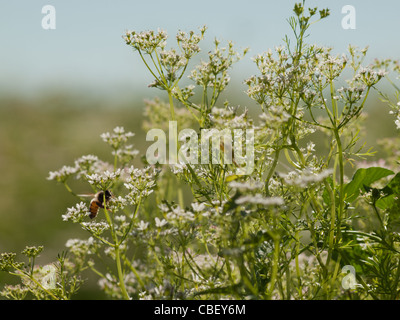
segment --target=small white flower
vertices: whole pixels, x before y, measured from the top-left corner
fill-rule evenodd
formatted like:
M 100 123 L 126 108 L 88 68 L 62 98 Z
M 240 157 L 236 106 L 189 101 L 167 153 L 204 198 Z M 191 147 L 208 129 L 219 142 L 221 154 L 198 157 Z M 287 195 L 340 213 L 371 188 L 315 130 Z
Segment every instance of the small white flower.
M 204 210 L 205 208 L 206 207 L 204 203 L 195 203 L 197 202 L 191 204 L 191 205 L 194 211 L 196 212 L 200 212 Z
M 395 120 L 396 128 L 399 129 L 400 129 L 400 116 L 397 116 L 399 117 Z
M 112 130 L 117 134 L 121 134 L 124 133 L 124 128 L 122 127 L 118 127 L 118 126 Z
M 191 212 L 183 209 L 179 206 L 177 206 L 172 208 L 172 211 L 168 212 L 166 216 L 168 220 L 169 220 L 172 222 L 176 222 L 180 221 L 184 222 L 188 221 L 192 221 L 195 219 L 195 215 Z
M 99 184 L 101 181 L 101 176 L 96 173 L 91 175 L 86 175 L 87 181 L 88 179 L 89 184 L 93 185 L 95 184 Z
M 128 204 L 128 200 L 120 196 L 117 197 L 113 197 L 110 201 L 109 206 L 108 204 L 109 209 L 113 210 L 114 209 L 121 209 L 125 208 Z
M 49 176 L 48 176 L 47 180 L 55 180 L 59 182 L 63 182 L 68 179 L 67 178 L 76 173 L 78 169 L 76 167 L 64 166 L 59 170 L 57 171 L 53 171 L 49 172 Z
M 165 204 L 163 203 L 158 206 L 161 211 L 167 213 L 165 212 L 169 212 L 169 207 Z
M 315 145 L 314 143 L 310 141 L 310 142 L 307 143 L 307 151 L 310 153 L 314 151 L 315 151 Z
M 155 221 L 156 227 L 160 228 L 167 224 L 168 222 L 164 219 L 161 220 L 157 217 L 156 216 Z
M 117 215 L 119 216 L 115 216 L 115 220 L 119 222 L 125 222 L 126 220 L 126 216 L 124 215 Z
M 139 224 L 138 229 L 139 230 L 143 231 L 146 230 L 149 224 L 148 222 L 144 222 L 142 219 Z

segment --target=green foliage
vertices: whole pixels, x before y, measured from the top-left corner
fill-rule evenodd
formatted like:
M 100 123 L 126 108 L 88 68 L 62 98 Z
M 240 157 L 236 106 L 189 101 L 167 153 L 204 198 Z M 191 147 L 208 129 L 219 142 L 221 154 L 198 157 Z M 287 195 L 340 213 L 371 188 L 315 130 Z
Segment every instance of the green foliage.
M 351 202 L 358 198 L 360 190 L 368 191 L 368 187 L 374 182 L 380 179 L 394 174 L 394 172 L 385 168 L 375 167 L 371 167 L 366 169 L 362 168 L 357 170 L 352 179 L 345 187 L 344 189 L 346 196 L 347 201 Z
M 28 263 L 18 261 L 15 253 L 1 254 L 0 270 L 21 278 L 21 285 L 4 287 L 2 295 L 11 299 L 71 299 L 83 283 L 82 272 L 89 271 L 97 278 L 100 289 L 112 299 L 398 299 L 400 275 L 399 236 L 396 230 L 399 217 L 400 174 L 396 174 L 396 154 L 390 168 L 375 166 L 356 169 L 350 180 L 344 175 L 357 160 L 373 154 L 359 145 L 364 110 L 370 93 L 387 73 L 379 67 L 388 66 L 388 61 L 365 67 L 363 61 L 367 51 L 350 46 L 348 55 L 332 55 L 332 49 L 306 43 L 307 32 L 314 23 L 329 16 L 329 9 L 320 10 L 317 18 L 317 8 L 305 9 L 304 1 L 294 6 L 294 16 L 288 20 L 294 35 L 294 43 L 286 36 L 283 45 L 253 57 L 259 73 L 244 80 L 247 95 L 257 106 L 257 116 L 252 118 L 247 109 L 233 107 L 229 101 L 221 104 L 219 98 L 230 82 L 229 69 L 248 52 L 238 53 L 230 41 L 224 48 L 217 39 L 206 59 L 189 71 L 191 59 L 198 53 L 207 28 L 201 28 L 200 33 L 179 31 L 176 37 L 176 48 L 167 48 L 167 35 L 165 31 L 127 32 L 123 39 L 140 57 L 155 79 L 151 86 L 167 94 L 168 104 L 158 98 L 146 103 L 146 129 L 165 128 L 168 120 L 176 121 L 180 127 L 192 126 L 200 136 L 200 129 L 254 129 L 255 170 L 246 175 L 236 173 L 241 164 L 236 154 L 232 163 L 219 163 L 151 165 L 143 157 L 141 165 L 132 165 L 139 153 L 130 142 L 134 135 L 120 126 L 100 136 L 111 149 L 111 163 L 93 155 L 85 155 L 49 174 L 48 178 L 63 186 L 78 201 L 61 218 L 88 232 L 88 239 L 71 239 L 66 242 L 67 252 L 60 255 L 55 263 L 42 267 L 34 264 L 43 247 L 28 247 L 21 253 L 28 258 Z M 102 205 L 95 219 L 89 219 L 90 199 L 76 191 L 72 183 L 75 178 L 94 193 L 110 190 L 114 197 L 91 200 Z M 343 266 L 352 266 L 355 270 L 354 287 L 349 289 L 341 284 Z M 317 149 L 316 144 L 310 140 L 311 134 L 318 134 L 328 142 L 327 153 Z M 180 87 L 184 74 L 193 81 L 192 85 Z M 389 103 L 397 118 L 399 114 L 399 103 Z M 221 143 L 217 148 L 226 150 Z

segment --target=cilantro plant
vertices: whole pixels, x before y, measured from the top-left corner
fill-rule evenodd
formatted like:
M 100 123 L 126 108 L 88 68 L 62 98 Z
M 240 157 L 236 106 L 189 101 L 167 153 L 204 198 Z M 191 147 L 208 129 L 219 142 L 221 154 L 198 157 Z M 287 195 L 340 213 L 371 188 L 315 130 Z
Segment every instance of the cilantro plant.
M 23 253 L 30 262 L 20 262 L 14 253 L 3 253 L 0 259 L 0 269 L 21 278 L 21 285 L 4 287 L 2 293 L 6 298 L 70 299 L 84 283 L 80 273 L 90 270 L 107 297 L 120 299 L 399 299 L 400 262 L 399 247 L 400 192 L 399 153 L 390 147 L 387 165 L 360 167 L 360 163 L 375 153 L 361 142 L 364 122 L 363 115 L 371 93 L 384 78 L 394 86 L 394 98 L 380 92 L 394 115 L 394 125 L 400 128 L 399 89 L 389 75 L 400 71 L 397 63 L 387 60 L 364 66 L 367 50 L 349 46 L 347 54 L 335 55 L 332 48 L 307 44 L 306 39 L 311 26 L 329 16 L 329 9 L 306 8 L 304 1 L 295 5 L 292 18 L 287 19 L 294 35 L 285 37 L 282 45 L 252 57 L 258 72 L 244 81 L 247 95 L 256 106 L 257 116 L 251 117 L 248 110 L 234 107 L 230 101 L 221 102 L 220 97 L 230 82 L 229 69 L 249 51 L 238 52 L 231 41 L 224 46 L 218 39 L 196 67 L 189 64 L 200 51 L 200 44 L 207 32 L 204 26 L 197 32 L 178 32 L 174 48 L 167 46 L 167 33 L 161 30 L 140 32 L 128 31 L 123 37 L 126 43 L 143 62 L 155 80 L 149 86 L 165 92 L 166 102 L 159 98 L 146 102 L 144 130 L 168 128 L 168 121 L 176 121 L 179 127 L 196 129 L 199 134 L 202 129 L 254 129 L 254 171 L 244 176 L 235 171 L 241 164 L 235 153 L 232 163 L 202 163 L 150 164 L 142 157 L 143 166 L 133 166 L 132 161 L 139 153 L 130 142 L 134 135 L 120 126 L 100 137 L 111 147 L 110 163 L 89 154 L 77 159 L 74 164 L 50 173 L 49 178 L 63 185 L 78 201 L 62 215 L 63 220 L 87 231 L 88 239 L 68 239 L 65 249 L 52 266 L 52 279 L 43 280 L 46 269 L 33 263 L 43 248 L 28 247 Z M 110 190 L 113 195 L 109 202 L 105 201 L 96 218 L 89 220 L 89 200 L 72 190 L 70 182 L 75 177 L 95 192 Z M 342 273 L 350 267 L 354 272 L 350 274 Z M 311 137 L 318 137 L 319 143 L 311 141 Z M 188 78 L 191 84 L 182 86 Z

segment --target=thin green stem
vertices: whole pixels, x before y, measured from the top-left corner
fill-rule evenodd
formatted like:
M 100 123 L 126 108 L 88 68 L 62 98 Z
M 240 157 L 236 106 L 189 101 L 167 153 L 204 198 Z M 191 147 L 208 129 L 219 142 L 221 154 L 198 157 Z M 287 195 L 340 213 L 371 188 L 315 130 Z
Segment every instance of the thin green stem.
M 158 82 L 162 83 L 159 78 L 155 75 L 153 71 L 147 63 L 147 62 L 142 54 L 140 50 L 138 50 L 139 54 L 147 68 L 156 80 Z
M 295 264 L 296 274 L 298 282 L 297 286 L 300 297 L 301 300 L 302 298 L 302 281 L 299 263 L 299 250 L 300 244 L 299 233 L 300 232 L 296 231 L 295 236 L 296 241 L 295 250 Z
M 129 300 L 130 298 L 126 290 L 125 284 L 124 281 L 124 275 L 121 264 L 120 249 L 120 242 L 119 242 L 117 234 L 114 229 L 114 225 L 112 220 L 109 214 L 107 209 L 107 205 L 105 197 L 105 193 L 104 195 L 103 201 L 104 205 L 104 210 L 107 222 L 109 224 L 112 238 L 114 242 L 115 258 L 117 267 L 117 271 L 119 282 L 119 286 L 121 290 L 121 292 L 124 298 L 125 299 Z
M 340 233 L 340 223 L 343 217 L 344 205 L 344 162 L 342 144 L 338 129 L 334 129 L 334 133 L 337 145 L 337 155 L 335 163 L 336 162 L 337 162 L 339 166 L 339 202 L 338 221 L 339 219 L 338 228 L 339 235 Z
M 145 288 L 145 284 L 139 275 L 137 271 L 129 260 L 125 257 L 123 257 L 125 265 L 126 263 L 127 265 L 134 274 L 140 285 L 143 289 Z
M 333 249 L 334 241 L 334 234 L 336 217 L 336 213 L 335 196 L 333 191 L 331 187 L 327 181 L 325 179 L 324 183 L 325 187 L 329 194 L 331 202 L 331 220 L 328 239 L 328 244 L 329 242 L 328 249 L 328 254 L 326 262 L 327 265 L 329 265 Z
M 171 119 L 173 121 L 175 121 L 175 113 L 174 109 L 173 98 L 171 90 L 168 90 L 168 95 L 170 107 Z
M 279 260 L 279 250 L 280 240 L 279 238 L 276 234 L 274 237 L 274 250 L 272 263 L 272 267 L 271 278 L 269 288 L 267 293 L 267 297 L 270 299 L 272 296 L 273 290 L 274 290 L 277 277 Z
M 279 156 L 281 149 L 279 149 L 275 151 L 275 154 L 273 162 L 269 170 L 267 177 L 265 181 L 265 191 L 267 196 L 271 195 L 270 194 L 269 189 L 269 183 L 275 171 L 277 164 L 278 164 Z
M 74 196 L 79 196 L 74 192 L 73 192 L 71 188 L 69 186 L 65 180 L 63 183 L 68 192 L 72 194 Z
M 132 217 L 129 225 L 126 231 L 119 241 L 118 245 L 121 245 L 124 240 L 125 240 L 128 235 L 132 230 L 134 221 L 134 219 L 136 216 L 140 207 L 142 199 L 140 196 L 139 199 Z
M 126 290 L 126 287 L 124 281 L 124 275 L 121 264 L 120 249 L 118 245 L 115 248 L 116 261 L 117 265 L 117 269 L 119 281 L 119 285 L 121 290 L 122 296 L 123 294 L 124 299 L 129 300 L 130 300 L 130 298 Z

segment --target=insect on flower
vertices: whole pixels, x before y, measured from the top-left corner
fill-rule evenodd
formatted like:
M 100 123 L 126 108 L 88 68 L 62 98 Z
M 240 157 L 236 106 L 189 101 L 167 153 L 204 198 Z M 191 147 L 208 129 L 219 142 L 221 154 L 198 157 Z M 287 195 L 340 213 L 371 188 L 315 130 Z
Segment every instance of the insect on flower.
M 100 191 L 95 194 L 80 195 L 78 196 L 88 197 L 93 196 L 93 197 L 90 203 L 89 210 L 90 213 L 89 216 L 92 219 L 96 217 L 98 212 L 99 208 L 104 208 L 104 200 L 106 204 L 107 204 L 109 200 L 113 197 L 112 193 L 108 190 L 104 191 Z

